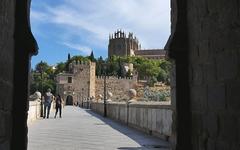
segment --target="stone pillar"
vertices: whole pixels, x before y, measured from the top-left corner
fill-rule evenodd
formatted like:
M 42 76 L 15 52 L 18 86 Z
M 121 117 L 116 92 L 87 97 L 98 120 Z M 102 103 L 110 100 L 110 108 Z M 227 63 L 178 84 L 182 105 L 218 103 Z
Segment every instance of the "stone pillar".
M 31 32 L 30 25 L 29 17 L 30 9 L 30 0 L 21 0 L 23 1 L 15 0 L 15 15 L 14 44 L 15 48 L 14 57 L 14 92 L 13 96 L 12 115 L 13 115 L 12 122 L 12 128 L 11 149 L 14 150 L 27 150 L 27 130 L 28 132 L 27 126 L 28 104 L 28 84 L 30 65 L 30 61 L 31 55 L 36 54 L 38 48 L 35 40 Z

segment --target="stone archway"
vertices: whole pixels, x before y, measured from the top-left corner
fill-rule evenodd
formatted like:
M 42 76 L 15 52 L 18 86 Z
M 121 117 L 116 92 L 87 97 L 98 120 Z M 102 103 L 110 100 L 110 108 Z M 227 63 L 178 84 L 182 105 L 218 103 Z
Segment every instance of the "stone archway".
M 68 95 L 66 99 L 66 105 L 73 105 L 73 97 L 70 95 Z

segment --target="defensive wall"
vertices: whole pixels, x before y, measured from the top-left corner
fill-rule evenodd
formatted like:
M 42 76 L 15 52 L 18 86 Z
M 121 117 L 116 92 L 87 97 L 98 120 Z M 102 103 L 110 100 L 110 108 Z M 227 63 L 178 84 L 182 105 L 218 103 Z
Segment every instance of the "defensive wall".
M 135 87 L 137 82 L 137 78 L 136 77 L 130 78 L 120 78 L 113 76 L 107 76 L 106 79 L 106 90 L 112 93 L 113 95 L 112 99 L 116 100 L 117 101 L 122 99 L 126 99 L 128 98 L 123 96 L 125 95 L 127 96 L 127 91 L 130 89 Z M 96 85 L 95 92 L 97 98 L 101 93 L 102 97 L 104 94 L 104 76 L 97 76 L 95 82 L 96 80 L 95 87 Z

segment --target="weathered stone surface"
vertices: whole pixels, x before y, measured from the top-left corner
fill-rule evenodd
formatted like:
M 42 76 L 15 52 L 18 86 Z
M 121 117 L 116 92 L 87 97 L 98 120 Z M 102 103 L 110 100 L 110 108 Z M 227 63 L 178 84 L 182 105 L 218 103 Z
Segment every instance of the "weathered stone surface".
M 0 28 L 1 26 L 0 35 L 0 71 L 1 69 L 0 76 L 0 92 L 1 90 L 0 99 L 0 149 L 3 150 L 10 150 L 10 134 L 12 130 L 11 122 L 12 118 L 11 113 L 12 109 L 13 97 L 13 89 L 14 59 L 14 35 L 15 13 L 15 0 L 1 0 L 0 3 Z
M 203 117 L 203 121 L 204 127 L 207 131 L 209 136 L 212 138 L 217 138 L 219 129 L 219 125 L 218 121 L 219 123 L 218 116 L 216 114 L 212 113 L 208 114 L 205 114 L 207 115 Z
M 232 52 L 228 50 L 225 50 L 226 52 L 217 53 L 216 64 L 217 62 L 217 78 L 220 80 L 224 80 L 236 78 L 237 76 L 239 64 L 238 63 L 238 55 L 237 57 L 236 52 Z
M 7 125 L 6 120 L 6 116 L 4 112 L 2 111 L 0 111 L 0 137 L 1 139 L 6 138 L 6 123 Z
M 227 100 L 228 104 L 227 103 L 229 110 L 232 109 L 236 111 L 239 111 L 240 105 L 240 99 L 239 101 L 240 95 L 240 86 L 239 82 L 234 82 L 236 83 L 232 83 L 227 86 L 227 98 L 228 102 Z
M 220 125 L 219 134 L 219 138 L 224 141 L 228 143 L 237 142 L 237 135 L 238 127 L 236 126 L 237 124 L 237 119 L 235 117 L 226 115 L 222 115 L 221 117 L 220 115 L 219 124 L 220 122 L 219 127 Z
M 230 145 L 237 145 L 236 141 L 239 128 L 236 124 L 236 119 L 233 114 L 239 114 L 240 103 L 239 99 L 240 95 L 239 80 L 239 69 L 240 63 L 238 50 L 239 50 L 240 41 L 235 39 L 240 36 L 239 19 L 239 4 L 238 0 L 234 0 L 230 2 L 226 0 L 216 1 L 218 0 L 200 1 L 189 0 L 186 8 L 182 7 L 184 11 L 187 11 L 187 16 L 182 16 L 179 14 L 181 17 L 187 17 L 187 22 L 186 20 L 189 41 L 186 41 L 189 49 L 188 53 L 189 57 L 189 79 L 186 83 L 189 81 L 190 89 L 190 100 L 192 115 L 192 141 L 193 149 L 231 149 Z M 179 35 L 177 39 L 181 42 L 184 35 Z M 181 23 L 178 27 L 182 28 Z M 175 3 L 181 3 L 177 0 Z
M 139 129 L 149 134 L 154 134 L 152 135 L 158 136 L 162 138 L 171 137 L 173 133 L 172 128 L 173 118 L 173 110 L 168 108 L 168 106 L 164 106 L 160 107 L 159 105 L 142 104 L 138 102 L 138 103 L 129 105 L 129 114 L 125 113 L 127 109 L 127 105 L 123 105 L 123 103 L 119 103 L 115 102 L 113 103 L 109 103 L 107 106 L 108 113 L 108 117 L 113 118 L 111 119 L 117 120 L 124 123 L 128 123 L 127 122 L 126 118 L 128 118 L 129 123 L 128 121 L 129 126 Z M 102 106 L 102 104 L 98 103 L 92 103 L 92 110 L 101 114 L 103 114 L 104 113 L 99 111 L 104 111 L 97 108 Z M 116 115 L 114 115 L 114 110 L 115 112 L 116 108 L 118 108 L 120 117 Z
M 113 95 L 112 99 L 115 100 L 126 99 L 126 100 L 130 98 L 127 95 L 129 89 L 134 88 L 134 86 L 136 82 L 136 80 L 134 79 L 119 78 L 115 77 L 107 77 L 106 82 L 106 84 L 107 90 L 112 92 L 113 94 Z M 104 90 L 104 81 L 103 77 L 97 77 L 96 80 L 96 90 L 95 94 L 97 95 L 102 94 L 103 96 Z
M 216 85 L 209 85 L 208 88 L 208 106 L 210 110 L 222 110 L 226 108 L 226 104 L 225 99 L 226 101 L 225 90 L 226 92 L 225 87 L 225 85 L 223 84 L 218 85 L 214 84 Z
M 191 104 L 192 110 L 196 110 L 200 111 L 206 109 L 207 105 L 207 90 L 206 86 L 192 86 L 190 90 L 191 94 L 192 101 Z

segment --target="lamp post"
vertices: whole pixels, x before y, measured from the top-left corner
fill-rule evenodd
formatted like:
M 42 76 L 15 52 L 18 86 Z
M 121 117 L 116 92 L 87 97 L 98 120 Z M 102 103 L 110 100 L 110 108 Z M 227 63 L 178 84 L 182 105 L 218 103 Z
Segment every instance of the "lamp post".
M 41 62 L 40 65 L 41 63 L 40 67 L 41 81 L 41 96 L 42 94 L 41 98 L 40 107 L 41 105 L 40 110 L 40 117 L 43 117 L 43 94 L 44 96 L 43 91 L 43 73 L 42 60 Z
M 104 72 L 104 117 L 107 117 L 107 113 L 106 100 L 106 76 L 107 64 L 105 63 L 103 64 Z
M 83 94 L 84 88 L 82 88 L 82 109 L 83 107 Z
M 90 81 L 87 81 L 88 87 L 88 91 L 87 104 L 87 109 L 89 109 L 89 105 L 90 101 L 89 103 L 90 93 Z

